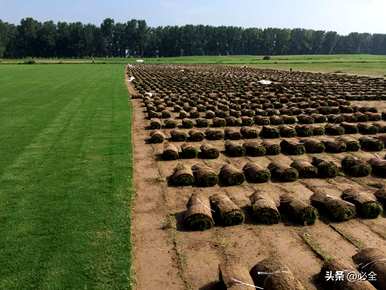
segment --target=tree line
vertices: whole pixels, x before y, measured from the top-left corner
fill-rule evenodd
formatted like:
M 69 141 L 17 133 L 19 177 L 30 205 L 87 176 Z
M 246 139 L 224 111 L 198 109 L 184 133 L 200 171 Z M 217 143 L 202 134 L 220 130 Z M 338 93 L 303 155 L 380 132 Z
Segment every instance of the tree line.
M 177 26 L 149 27 L 145 21 L 133 19 L 125 23 L 116 23 L 112 18 L 105 19 L 99 26 L 77 22 L 72 23 L 60 22 L 56 23 L 52 21 L 40 22 L 32 18 L 24 18 L 17 26 L 0 20 L 0 57 L 12 58 L 33 57 L 116 57 L 139 56 L 157 57 L 169 56 L 210 55 L 282 55 L 305 54 L 329 54 L 352 53 L 386 54 L 386 34 L 352 33 L 343 36 L 333 31 L 311 30 L 307 29 L 247 28 L 228 26 L 189 25 Z

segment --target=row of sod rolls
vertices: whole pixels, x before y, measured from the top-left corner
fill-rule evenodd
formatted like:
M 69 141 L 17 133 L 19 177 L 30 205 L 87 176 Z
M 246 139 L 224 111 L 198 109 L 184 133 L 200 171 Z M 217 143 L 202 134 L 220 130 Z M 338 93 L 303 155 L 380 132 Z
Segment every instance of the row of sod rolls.
M 356 152 L 362 149 L 369 152 L 378 152 L 384 150 L 384 144 L 382 140 L 372 137 L 363 137 L 358 140 L 350 137 L 340 137 L 335 140 L 316 140 L 312 139 L 294 140 L 283 140 L 278 144 L 274 142 L 266 141 L 261 142 L 251 141 L 245 142 L 242 144 L 227 140 L 224 144 L 225 149 L 224 154 L 230 157 L 239 157 L 246 156 L 255 157 L 269 155 L 277 155 L 281 153 L 288 155 L 302 155 L 306 153 L 310 154 L 321 153 L 325 152 L 330 153 Z M 193 159 L 198 157 L 202 159 L 217 159 L 220 155 L 220 150 L 208 143 L 201 145 L 199 150 L 195 145 L 183 143 L 179 148 L 172 143 L 166 142 L 163 149 L 162 158 L 164 160 Z
M 169 132 L 170 137 L 160 130 L 152 131 L 146 142 L 154 144 L 163 142 L 167 140 L 174 142 L 183 142 L 187 141 L 196 142 L 200 142 L 204 140 L 230 140 L 253 139 L 259 138 L 266 139 L 288 138 L 297 137 L 307 137 L 327 135 L 328 136 L 336 136 L 348 134 L 377 135 L 376 134 L 385 132 L 380 132 L 377 126 L 369 124 L 358 124 L 365 129 L 355 132 L 346 129 L 341 125 L 319 126 L 312 126 L 308 125 L 292 127 L 290 126 L 283 126 L 279 127 L 265 126 L 259 131 L 258 129 L 249 127 L 243 127 L 240 129 L 233 128 L 219 129 L 212 128 L 201 131 L 197 129 L 193 129 L 189 131 L 178 129 L 174 129 Z M 382 143 L 385 138 L 383 135 Z
M 333 196 L 320 192 L 316 192 L 310 197 L 310 201 L 301 200 L 287 193 L 282 194 L 281 196 L 265 190 L 256 190 L 249 198 L 248 203 L 240 203 L 238 199 L 230 198 L 226 193 L 218 193 L 208 197 L 202 192 L 192 194 L 187 204 L 187 209 L 184 216 L 184 226 L 187 230 L 196 231 L 200 231 L 209 229 L 216 224 L 220 226 L 229 226 L 238 225 L 244 222 L 247 216 L 250 221 L 261 224 L 278 224 L 283 217 L 287 220 L 299 225 L 313 225 L 318 217 L 319 213 L 334 222 L 341 222 L 349 220 L 357 216 L 364 219 L 375 219 L 382 213 L 383 209 L 381 202 L 376 199 L 377 193 L 373 194 L 369 192 L 356 190 L 350 188 L 342 192 L 340 197 Z
M 177 164 L 172 173 L 168 179 L 169 186 L 191 186 L 195 185 L 199 187 L 207 187 L 219 184 L 221 186 L 233 186 L 242 184 L 245 180 L 250 183 L 263 183 L 267 182 L 271 179 L 275 181 L 284 182 L 291 182 L 295 181 L 299 178 L 331 178 L 336 177 L 339 171 L 337 166 L 332 162 L 327 161 L 313 157 L 312 162 L 302 161 L 294 161 L 288 166 L 282 165 L 276 162 L 271 162 L 266 169 L 254 162 L 247 162 L 241 170 L 230 164 L 223 165 L 218 174 L 208 166 L 203 164 L 198 164 L 194 165 L 190 168 L 181 163 Z
M 381 121 L 382 119 L 382 115 L 378 113 L 369 113 L 365 114 L 361 113 L 356 114 L 326 115 L 319 114 L 291 116 L 281 115 L 283 116 L 275 115 L 268 117 L 260 116 L 252 117 L 244 116 L 240 117 L 230 116 L 223 118 L 213 116 L 213 111 L 208 111 L 205 118 L 199 118 L 197 112 L 192 113 L 180 112 L 177 118 L 179 119 L 169 119 L 172 115 L 166 111 L 163 111 L 161 117 L 168 118 L 163 120 L 157 118 L 151 119 L 149 124 L 146 129 L 151 130 L 164 128 L 165 129 L 181 128 L 190 129 L 194 127 L 198 128 L 217 127 L 231 127 L 250 126 L 255 125 L 259 126 L 274 125 L 289 125 L 298 124 L 302 125 L 311 124 L 319 124 L 326 123 L 337 124 L 342 123 L 355 126 L 354 123 Z M 153 113 L 150 115 L 155 116 L 160 115 Z

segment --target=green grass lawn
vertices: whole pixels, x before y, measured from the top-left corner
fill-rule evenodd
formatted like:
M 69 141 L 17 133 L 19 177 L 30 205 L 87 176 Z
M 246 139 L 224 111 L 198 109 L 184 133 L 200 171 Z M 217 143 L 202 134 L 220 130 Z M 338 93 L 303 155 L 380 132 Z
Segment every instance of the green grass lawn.
M 280 56 L 272 56 L 272 60 L 265 61 L 262 56 L 197 56 L 175 57 L 145 58 L 145 63 L 156 64 L 221 64 L 250 65 L 260 68 L 264 68 L 286 70 L 292 69 L 301 71 L 322 72 L 334 73 L 337 72 L 384 77 L 386 76 L 386 56 L 376 55 L 355 54 L 347 55 L 302 55 Z M 107 64 L 118 63 L 116 64 L 136 63 L 137 58 L 96 58 L 94 62 Z M 64 63 L 90 63 L 91 59 L 83 59 L 79 60 L 73 59 L 64 59 L 60 60 L 54 59 L 37 59 L 38 62 L 43 63 L 61 62 Z M 24 62 L 20 60 L 0 60 L 0 63 L 11 63 Z
M 160 64 L 166 63 L 179 64 L 220 64 L 249 65 L 259 68 L 286 70 L 292 69 L 300 71 L 321 72 L 333 73 L 337 72 L 353 74 L 365 75 L 382 77 L 386 77 L 386 56 L 370 55 L 359 55 L 306 55 L 284 56 L 272 56 L 271 60 L 263 60 L 263 56 L 203 56 L 181 57 L 159 58 L 145 58 L 145 63 Z M 136 59 L 129 59 L 129 62 L 135 63 Z
M 0 254 L 0 289 L 130 289 L 130 220 L 129 216 L 132 168 L 130 130 L 130 112 L 124 80 L 124 65 L 79 65 L 0 65 Z

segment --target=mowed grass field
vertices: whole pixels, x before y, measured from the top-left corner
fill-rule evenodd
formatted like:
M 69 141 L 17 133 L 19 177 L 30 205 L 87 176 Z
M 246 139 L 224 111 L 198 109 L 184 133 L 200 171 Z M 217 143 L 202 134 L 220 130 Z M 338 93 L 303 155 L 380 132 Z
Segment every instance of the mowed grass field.
M 130 130 L 130 110 L 124 79 L 124 65 L 91 65 L 0 65 L 0 289 L 130 289 L 130 210 L 132 168 Z
M 145 63 L 156 64 L 220 64 L 243 65 L 248 65 L 260 68 L 287 70 L 291 69 L 301 71 L 356 74 L 380 77 L 386 77 L 386 55 L 352 54 L 348 55 L 343 54 L 339 55 L 301 55 L 279 56 L 272 56 L 271 60 L 263 60 L 263 56 L 196 56 L 174 57 L 144 58 Z M 97 63 L 104 63 L 108 64 L 115 63 L 121 64 L 132 63 L 136 63 L 137 58 L 97 58 L 93 60 Z M 36 59 L 37 62 L 44 63 L 53 63 L 57 62 L 66 63 L 92 63 L 91 59 Z M 2 60 L 1 63 L 18 63 L 23 62 L 23 60 Z
M 372 55 L 365 55 L 359 54 L 357 55 L 302 55 L 280 56 L 272 56 L 270 60 L 263 60 L 263 56 L 203 56 L 181 57 L 159 58 L 145 58 L 145 63 L 150 63 L 159 64 L 168 63 L 177 64 L 181 63 L 186 64 L 219 64 L 246 65 L 261 68 L 285 70 L 292 69 L 298 71 L 320 72 L 331 73 L 343 73 L 363 75 L 382 77 L 386 77 L 386 56 Z M 135 63 L 136 59 L 129 59 L 130 62 Z

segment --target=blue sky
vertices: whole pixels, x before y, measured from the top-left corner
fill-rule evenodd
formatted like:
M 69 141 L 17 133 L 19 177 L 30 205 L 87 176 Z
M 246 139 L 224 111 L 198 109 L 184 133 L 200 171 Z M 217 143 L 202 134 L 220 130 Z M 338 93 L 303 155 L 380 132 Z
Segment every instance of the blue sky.
M 150 26 L 167 25 L 199 24 L 222 25 L 233 25 L 247 27 L 277 27 L 296 28 L 296 27 L 337 31 L 343 35 L 353 31 L 360 32 L 386 33 L 386 0 L 250 0 L 142 0 L 135 1 L 129 0 L 12 0 L 0 0 L 0 19 L 17 24 L 23 17 L 33 17 L 39 20 L 70 21 L 79 21 L 98 24 L 105 18 L 110 17 L 118 21 L 125 21 L 132 18 L 145 19 Z

